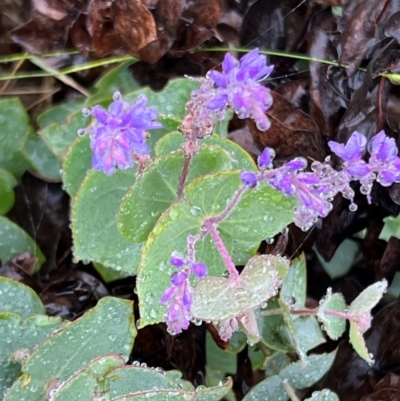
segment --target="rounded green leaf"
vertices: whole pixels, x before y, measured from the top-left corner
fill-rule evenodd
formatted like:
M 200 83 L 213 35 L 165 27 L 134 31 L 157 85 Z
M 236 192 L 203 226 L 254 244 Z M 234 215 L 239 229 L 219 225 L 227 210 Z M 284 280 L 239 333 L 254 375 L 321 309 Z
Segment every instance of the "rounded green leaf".
M 120 355 L 114 354 L 98 357 L 92 361 L 81 370 L 72 376 L 59 387 L 53 391 L 52 401 L 92 401 L 94 393 L 102 393 L 101 382 L 104 382 L 107 373 L 117 368 L 125 365 L 124 360 Z
M 15 199 L 15 194 L 13 188 L 17 185 L 17 181 L 11 173 L 4 169 L 0 169 L 0 215 L 4 215 L 13 207 Z
M 372 365 L 374 362 L 373 355 L 369 353 L 362 333 L 357 325 L 351 321 L 350 322 L 349 340 L 353 347 L 360 357 L 364 359 L 368 364 Z
M 249 154 L 242 148 L 233 142 L 227 139 L 225 139 L 214 133 L 213 135 L 200 141 L 204 145 L 218 146 L 224 149 L 230 153 L 234 161 L 235 168 L 250 171 L 257 171 L 257 166 Z M 186 138 L 180 132 L 171 132 L 160 139 L 156 144 L 155 151 L 157 157 L 161 157 L 180 149 Z
M 357 316 L 362 316 L 363 314 L 371 311 L 373 307 L 377 305 L 380 300 L 387 289 L 388 284 L 386 280 L 382 280 L 371 285 L 361 292 L 351 304 L 348 313 Z
M 203 320 L 220 321 L 234 318 L 247 310 L 255 309 L 276 294 L 280 285 L 280 279 L 276 266 L 277 264 L 288 263 L 286 259 L 278 256 L 266 255 L 258 255 L 250 259 L 240 275 L 238 280 L 234 280 L 230 278 L 216 277 L 207 277 L 198 281 L 195 287 L 191 312 L 194 317 Z
M 264 380 L 259 383 L 255 386 L 247 393 L 243 399 L 243 401 L 250 401 L 273 400 L 287 401 L 289 398 L 283 386 L 282 380 L 279 376 L 275 375 Z
M 59 317 L 50 317 L 43 315 L 33 315 L 24 320 L 19 313 L 9 312 L 2 312 L 0 315 L 0 398 L 2 399 L 5 392 L 21 374 L 21 364 L 40 343 L 51 334 L 65 325 Z M 18 291 L 15 296 L 21 295 L 24 296 L 24 291 Z M 27 303 L 31 302 L 26 298 Z M 0 299 L 0 306 L 2 301 Z
M 37 117 L 37 122 L 40 128 L 43 129 L 47 126 L 53 123 L 61 124 L 65 122 L 69 116 L 79 111 L 81 111 L 84 106 L 84 100 L 75 100 L 61 103 L 47 109 Z
M 58 381 L 60 383 L 68 379 L 95 358 L 112 353 L 120 354 L 126 362 L 128 358 L 136 335 L 136 330 L 133 322 L 132 303 L 126 300 L 109 297 L 100 300 L 94 308 L 87 312 L 80 318 L 50 336 L 39 346 L 22 366 L 23 376 L 16 382 L 6 395 L 5 400 L 10 401 L 45 401 L 45 388 L 49 388 L 52 382 Z
M 32 238 L 23 230 L 20 227 L 4 217 L 0 216 L 0 259 L 4 262 L 6 262 L 19 253 L 28 252 L 38 257 L 38 261 L 34 268 L 34 272 L 38 271 L 46 259 Z
M 10 172 L 17 177 L 19 177 L 30 167 L 30 163 L 26 159 L 22 151 L 24 144 L 32 129 L 29 124 L 29 117 L 21 101 L 17 98 L 0 100 L 0 141 L 1 145 L 0 150 L 0 167 L 7 169 Z
M 306 289 L 307 282 L 306 271 L 306 262 L 304 252 L 299 257 L 293 260 L 286 276 L 283 281 L 282 288 L 280 292 L 280 297 L 281 301 L 285 303 L 290 305 L 292 309 L 299 309 L 304 308 L 306 299 Z
M 327 294 L 320 302 L 317 315 L 319 321 L 323 323 L 325 331 L 331 339 L 336 340 L 344 333 L 346 326 L 346 319 L 339 317 L 331 315 L 325 313 L 326 310 L 336 311 L 344 313 L 346 310 L 346 304 L 342 294 L 336 293 L 332 294 L 329 290 Z
M 147 237 L 162 213 L 177 199 L 177 189 L 184 162 L 184 156 L 182 151 L 178 151 L 158 159 L 146 169 L 126 195 L 121 206 L 119 218 L 119 227 L 123 236 L 133 242 L 140 242 L 146 240 Z M 227 151 L 219 148 L 207 146 L 201 149 L 192 159 L 187 180 L 189 182 L 199 176 L 225 170 L 232 169 L 232 159 Z
M 17 281 L 4 277 L 0 277 L 0 312 L 4 312 L 9 311 L 20 314 L 24 318 L 36 314 L 44 314 L 46 310 L 38 295 L 29 287 Z
M 135 274 L 137 269 L 143 244 L 129 242 L 121 235 L 117 227 L 117 215 L 121 201 L 127 190 L 136 180 L 135 169 L 130 170 L 118 171 L 112 176 L 108 176 L 101 172 L 92 171 L 87 175 L 76 196 L 72 210 L 72 230 L 74 241 L 74 255 L 77 260 L 94 261 L 119 271 L 123 271 L 129 274 Z
M 90 139 L 88 134 L 83 137 L 77 137 L 68 149 L 63 161 L 63 180 L 67 193 L 73 198 L 77 193 L 79 188 L 88 172 L 92 167 L 92 151 L 90 148 Z
M 306 364 L 304 364 L 300 361 L 294 363 L 286 367 L 280 371 L 279 376 L 283 379 L 287 379 L 292 387 L 296 389 L 303 389 L 311 386 L 321 379 L 330 369 L 334 361 L 336 354 L 336 350 L 328 354 L 312 355 L 307 358 Z

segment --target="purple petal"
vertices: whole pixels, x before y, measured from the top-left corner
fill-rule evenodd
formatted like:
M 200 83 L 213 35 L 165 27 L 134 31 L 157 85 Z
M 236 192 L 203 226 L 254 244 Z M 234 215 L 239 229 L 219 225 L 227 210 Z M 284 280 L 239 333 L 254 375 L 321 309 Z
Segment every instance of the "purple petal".
M 333 153 L 334 153 L 341 158 L 346 161 L 354 161 L 360 159 L 365 148 L 366 144 L 366 139 L 364 135 L 356 131 L 355 130 L 345 145 L 339 143 L 334 141 L 329 141 L 328 145 Z
M 271 148 L 266 147 L 264 150 L 258 158 L 258 168 L 259 166 L 260 170 L 264 170 L 270 166 L 274 157 L 275 157 L 275 151 Z
M 177 252 L 173 252 L 170 258 L 170 263 L 174 266 L 180 268 L 185 265 L 185 261 L 182 256 L 182 255 Z
M 92 109 L 92 114 L 95 119 L 102 124 L 106 124 L 108 119 L 108 112 L 101 107 L 99 106 L 94 106 Z
M 319 184 L 320 180 L 314 173 L 310 173 L 309 172 L 305 173 L 301 173 L 297 175 L 297 180 L 303 183 L 308 184 Z
M 257 184 L 257 175 L 253 172 L 248 171 L 244 171 L 240 173 L 240 178 L 244 184 L 246 186 L 249 188 L 255 188 Z
M 191 306 L 193 301 L 193 297 L 189 287 L 187 286 L 185 289 L 182 300 L 184 307 L 189 310 Z
M 307 160 L 301 157 L 298 157 L 289 162 L 286 163 L 281 167 L 288 171 L 293 173 L 299 170 L 302 170 L 306 168 L 307 166 Z
M 398 151 L 394 138 L 388 138 L 383 130 L 376 135 L 371 139 L 369 146 L 369 150 L 372 156 L 381 161 L 385 161 L 397 155 Z
M 222 67 L 225 74 L 229 74 L 237 65 L 238 63 L 236 59 L 229 53 L 227 53 L 222 64 Z
M 207 270 L 208 272 L 207 266 L 203 263 L 199 262 L 192 264 L 192 270 L 195 275 L 199 277 L 205 277 L 207 274 Z
M 214 70 L 209 73 L 209 75 L 210 77 L 218 87 L 225 88 L 227 87 L 227 80 L 225 76 L 221 73 L 217 71 Z
M 176 287 L 171 286 L 166 289 L 163 295 L 160 300 L 160 303 L 165 303 L 167 302 L 174 296 L 176 291 Z
M 364 160 L 360 160 L 350 164 L 346 169 L 346 171 L 352 175 L 353 177 L 360 178 L 369 173 L 370 172 L 370 168 L 369 167 Z
M 207 104 L 207 108 L 213 110 L 219 110 L 224 108 L 228 102 L 228 96 L 225 94 L 217 94 L 215 97 L 210 100 Z
M 187 279 L 187 273 L 183 272 L 176 272 L 172 274 L 171 279 L 171 283 L 176 286 L 178 286 L 182 283 Z

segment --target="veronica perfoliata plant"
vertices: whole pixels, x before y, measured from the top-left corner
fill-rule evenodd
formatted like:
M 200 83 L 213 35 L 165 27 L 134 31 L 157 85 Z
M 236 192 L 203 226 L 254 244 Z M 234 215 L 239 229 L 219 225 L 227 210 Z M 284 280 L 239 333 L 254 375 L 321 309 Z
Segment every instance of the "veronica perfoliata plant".
M 78 140 L 90 142 L 93 170 L 88 173 L 74 199 L 73 216 L 73 231 L 75 239 L 75 256 L 79 259 L 89 258 L 128 275 L 137 274 L 137 292 L 140 303 L 140 327 L 165 321 L 171 335 L 179 334 L 191 324 L 213 323 L 222 339 L 227 341 L 240 332 L 244 332 L 250 344 L 264 342 L 273 349 L 296 350 L 305 364 L 308 351 L 325 340 L 316 321 L 322 322 L 327 335 L 335 340 L 344 333 L 346 320 L 350 320 L 350 340 L 358 353 L 370 364 L 373 360 L 366 349 L 362 335 L 370 326 L 372 308 L 378 303 L 387 286 L 386 281 L 378 282 L 367 289 L 348 307 L 342 296 L 329 291 L 317 309 L 305 309 L 305 270 L 304 259 L 294 263 L 279 255 L 257 255 L 260 242 L 286 230 L 291 222 L 306 231 L 332 210 L 332 201 L 338 193 L 349 200 L 349 210 L 356 211 L 352 181 L 360 181 L 360 190 L 371 203 L 370 194 L 374 181 L 385 187 L 400 181 L 400 160 L 394 140 L 380 132 L 368 142 L 362 133 L 354 132 L 346 144 L 329 141 L 329 148 L 342 160 L 341 169 L 335 169 L 328 158 L 323 162 L 313 161 L 309 167 L 306 159 L 298 157 L 278 167 L 274 165 L 274 149 L 265 148 L 255 164 L 251 157 L 238 146 L 215 133 L 216 128 L 231 109 L 240 119 L 254 119 L 259 130 L 267 131 L 270 125 L 266 112 L 272 104 L 271 91 L 261 83 L 274 69 L 266 64 L 266 59 L 256 48 L 238 61 L 230 54 L 226 55 L 220 71 L 210 71 L 205 78 L 192 78 L 187 81 L 194 89 L 178 124 L 171 130 L 171 121 L 157 111 L 145 94 L 124 101 L 118 92 L 109 107 L 93 106 L 84 110 L 84 114 L 92 119 L 89 126 L 79 131 L 88 135 Z M 91 257 L 100 253 L 82 233 L 85 229 L 82 216 L 103 196 L 110 200 L 104 216 L 99 216 L 107 230 L 101 243 L 113 257 Z M 273 318 L 289 335 L 278 347 L 270 338 L 266 325 Z M 300 338 L 299 327 L 305 323 L 314 334 L 311 338 Z M 72 156 L 67 154 L 66 166 L 73 169 Z M 244 266 L 240 273 L 236 266 Z

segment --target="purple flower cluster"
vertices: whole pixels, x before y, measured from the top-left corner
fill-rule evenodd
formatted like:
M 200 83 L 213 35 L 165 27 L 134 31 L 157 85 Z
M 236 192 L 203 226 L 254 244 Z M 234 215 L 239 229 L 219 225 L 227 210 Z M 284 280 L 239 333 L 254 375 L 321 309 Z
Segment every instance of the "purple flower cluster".
M 227 53 L 222 64 L 222 73 L 215 70 L 208 73 L 207 78 L 199 81 L 203 83 L 200 88 L 192 93 L 192 99 L 186 104 L 187 113 L 180 130 L 187 136 L 193 139 L 203 138 L 211 135 L 214 127 L 214 121 L 224 119 L 226 110 L 230 108 L 234 110 L 240 119 L 251 118 L 256 122 L 258 128 L 264 131 L 269 128 L 270 123 L 264 112 L 272 106 L 272 99 L 269 88 L 264 87 L 260 82 L 272 72 L 273 66 L 266 66 L 266 57 L 259 54 L 259 49 L 256 48 L 237 61 L 231 54 Z
M 168 331 L 173 335 L 178 334 L 183 330 L 188 328 L 192 317 L 190 312 L 190 308 L 192 304 L 192 293 L 193 289 L 189 280 L 191 273 L 201 278 L 207 275 L 207 268 L 205 264 L 201 262 L 192 262 L 184 259 L 181 255 L 175 252 L 171 255 L 170 264 L 179 269 L 171 275 L 171 286 L 167 288 L 160 300 L 161 303 L 169 303 L 165 318 L 168 327 Z
M 271 169 L 274 153 L 272 149 L 266 148 L 258 159 L 259 173 L 243 171 L 240 176 L 245 186 L 253 189 L 259 181 L 264 181 L 287 196 L 296 196 L 299 202 L 295 210 L 294 223 L 306 232 L 316 222 L 319 217 L 326 217 L 332 208 L 332 200 L 339 193 L 351 202 L 349 209 L 353 211 L 357 210 L 357 205 L 353 201 L 355 194 L 350 185 L 351 181 L 360 181 L 361 185 L 360 191 L 367 196 L 368 201 L 371 202 L 370 195 L 374 180 L 378 181 L 382 186 L 388 186 L 400 181 L 400 159 L 397 155 L 398 151 L 394 139 L 387 137 L 382 130 L 368 143 L 364 135 L 355 131 L 345 145 L 332 141 L 328 143 L 331 151 L 344 160 L 341 171 L 336 171 L 329 165 L 329 158 L 323 163 L 315 161 L 311 165 L 311 172 L 304 172 L 308 162 L 302 158 L 297 158 L 275 169 Z M 370 154 L 369 162 L 365 162 L 362 157 L 367 147 Z
M 149 149 L 146 143 L 146 130 L 162 128 L 162 124 L 154 120 L 160 114 L 154 109 L 146 107 L 147 99 L 145 95 L 140 95 L 134 103 L 130 105 L 121 99 L 121 95 L 117 92 L 113 96 L 114 101 L 109 106 L 108 111 L 100 106 L 95 106 L 90 109 L 84 109 L 83 112 L 86 116 L 92 115 L 94 119 L 91 125 L 87 128 L 78 131 L 78 134 L 90 133 L 91 149 L 93 150 L 92 163 L 95 170 L 102 171 L 108 175 L 113 174 L 117 169 L 125 169 L 133 167 L 134 163 L 132 154 L 149 154 Z
M 375 180 L 381 185 L 385 187 L 389 186 L 396 182 L 400 182 L 400 159 L 397 155 L 398 151 L 394 138 L 388 138 L 383 130 L 372 138 L 368 144 L 364 135 L 358 132 L 354 132 L 345 145 L 332 141 L 328 142 L 330 149 L 344 161 L 343 166 L 343 170 L 349 174 L 352 180 L 356 180 L 360 181 L 361 185 L 360 191 L 368 197 L 368 201 L 371 202 L 370 195 L 373 183 Z M 370 154 L 368 163 L 361 158 L 367 147 Z

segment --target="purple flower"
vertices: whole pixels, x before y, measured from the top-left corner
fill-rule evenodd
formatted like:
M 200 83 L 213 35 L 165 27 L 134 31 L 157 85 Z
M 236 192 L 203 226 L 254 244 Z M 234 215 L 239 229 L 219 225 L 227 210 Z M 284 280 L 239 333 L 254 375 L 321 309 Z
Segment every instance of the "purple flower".
M 260 54 L 257 48 L 244 56 L 239 63 L 231 54 L 227 53 L 222 64 L 222 73 L 214 70 L 209 73 L 209 77 L 215 85 L 216 89 L 206 105 L 210 110 L 221 110 L 227 107 L 232 107 L 240 119 L 251 118 L 256 122 L 258 129 L 264 131 L 268 129 L 270 125 L 269 121 L 264 112 L 272 106 L 272 98 L 270 94 L 270 89 L 263 86 L 259 82 L 267 77 L 273 71 L 273 66 L 266 66 L 266 56 Z
M 345 161 L 349 162 L 354 161 L 361 159 L 363 153 L 365 149 L 367 141 L 364 135 L 356 131 L 351 135 L 351 136 L 345 145 L 339 143 L 334 141 L 329 141 L 328 145 L 333 153 L 334 153 Z
M 394 139 L 387 137 L 384 131 L 381 131 L 373 137 L 370 141 L 368 145 L 368 149 L 370 153 L 373 160 L 384 162 L 390 161 L 394 157 L 398 154 L 398 150 Z
M 173 285 L 178 286 L 181 284 L 187 279 L 188 275 L 186 272 L 174 272 L 171 277 L 171 282 Z
M 240 178 L 246 187 L 251 188 L 255 188 L 257 184 L 257 176 L 254 172 L 248 171 L 244 171 L 240 173 Z
M 85 115 L 92 115 L 94 120 L 90 127 L 79 131 L 82 133 L 89 132 L 91 144 L 91 148 L 93 151 L 92 163 L 95 170 L 102 171 L 108 175 L 113 174 L 117 169 L 125 169 L 133 167 L 132 153 L 149 154 L 149 149 L 146 143 L 146 135 L 145 130 L 162 128 L 162 124 L 153 120 L 158 116 L 158 112 L 154 109 L 146 107 L 147 99 L 145 95 L 140 95 L 132 105 L 122 101 L 118 91 L 114 96 L 114 100 L 109 106 L 108 111 L 99 106 L 94 106 L 91 110 L 87 109 L 83 110 Z
M 260 170 L 264 170 L 268 168 L 272 167 L 272 162 L 275 156 L 275 151 L 271 148 L 265 148 L 264 150 L 258 158 L 258 166 Z
M 177 252 L 173 252 L 170 258 L 170 263 L 174 266 L 180 268 L 183 266 L 184 266 L 185 262 L 184 258 Z
M 192 273 L 199 277 L 205 277 L 207 274 L 207 266 L 203 263 L 199 262 L 192 264 Z

